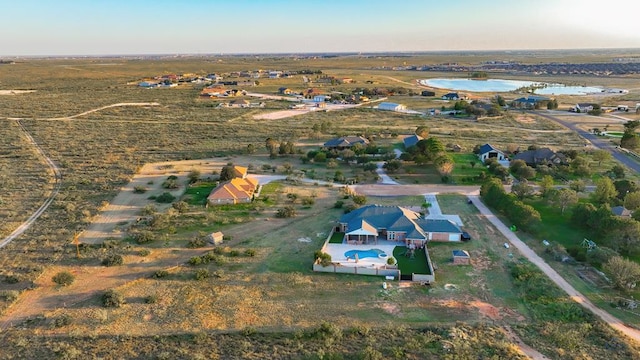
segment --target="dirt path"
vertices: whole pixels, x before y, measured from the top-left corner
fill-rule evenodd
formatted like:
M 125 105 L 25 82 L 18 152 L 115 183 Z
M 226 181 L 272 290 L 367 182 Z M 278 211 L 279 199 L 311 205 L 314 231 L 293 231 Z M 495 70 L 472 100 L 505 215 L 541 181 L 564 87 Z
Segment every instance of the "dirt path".
M 38 153 L 44 160 L 52 173 L 54 180 L 54 185 L 52 190 L 41 206 L 24 222 L 10 234 L 0 241 L 0 248 L 2 248 L 21 235 L 47 210 L 60 190 L 61 186 L 62 175 L 58 166 L 45 154 L 43 150 L 35 141 L 20 121 L 21 120 L 16 120 L 16 122 L 24 134 L 27 139 L 34 147 Z
M 480 200 L 479 195 L 469 195 L 469 197 L 477 208 L 509 241 L 514 246 L 530 261 L 534 264 L 571 297 L 575 301 L 593 313 L 610 326 L 628 336 L 636 341 L 640 342 L 640 331 L 627 326 L 621 321 L 615 317 L 599 308 L 572 286 L 528 246 L 524 242 L 520 240 L 516 234 L 508 229 L 506 225 L 491 212 Z
M 79 117 L 106 109 L 116 107 L 139 106 L 159 106 L 160 104 L 156 102 L 150 103 L 119 103 L 113 104 L 90 110 L 74 115 L 65 117 L 51 118 L 37 119 L 40 120 L 66 120 L 75 118 Z

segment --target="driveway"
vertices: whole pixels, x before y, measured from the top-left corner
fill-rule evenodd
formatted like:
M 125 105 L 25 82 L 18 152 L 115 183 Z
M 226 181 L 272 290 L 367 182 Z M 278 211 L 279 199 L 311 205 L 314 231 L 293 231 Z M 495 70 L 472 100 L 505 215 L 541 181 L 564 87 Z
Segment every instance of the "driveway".
M 635 340 L 640 342 L 640 331 L 624 325 L 622 321 L 594 305 L 592 302 L 579 292 L 565 280 L 539 256 L 514 233 L 481 202 L 478 195 L 468 195 L 468 197 L 483 215 L 508 239 L 511 244 L 519 250 L 521 254 L 534 264 L 575 301 L 593 313 L 610 326 Z

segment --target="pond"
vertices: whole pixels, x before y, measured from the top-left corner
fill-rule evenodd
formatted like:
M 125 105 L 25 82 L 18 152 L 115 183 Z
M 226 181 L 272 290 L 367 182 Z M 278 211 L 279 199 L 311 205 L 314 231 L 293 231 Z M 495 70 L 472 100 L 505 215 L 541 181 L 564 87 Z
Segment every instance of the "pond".
M 534 90 L 534 94 L 547 95 L 583 95 L 593 93 L 600 93 L 605 90 L 598 87 L 576 86 L 567 86 L 562 84 L 544 83 L 520 80 L 490 79 L 485 80 L 465 79 L 450 79 L 439 78 L 435 79 L 430 79 L 420 80 L 420 84 L 435 88 L 475 92 L 505 92 L 514 91 L 520 88 L 534 85 L 541 87 Z

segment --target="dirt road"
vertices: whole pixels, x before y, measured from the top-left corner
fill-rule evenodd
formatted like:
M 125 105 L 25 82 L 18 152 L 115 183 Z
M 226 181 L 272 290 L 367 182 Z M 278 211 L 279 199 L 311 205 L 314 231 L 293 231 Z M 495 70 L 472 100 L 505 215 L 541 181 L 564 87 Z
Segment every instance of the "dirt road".
M 615 329 L 630 337 L 636 341 L 640 342 L 640 331 L 627 326 L 617 318 L 597 307 L 592 302 L 579 292 L 564 279 L 514 233 L 481 202 L 478 195 L 469 195 L 468 197 L 483 215 L 509 240 L 509 242 L 519 250 L 521 254 L 534 264 L 575 301 L 593 313 Z
M 0 241 L 0 248 L 2 248 L 21 235 L 47 210 L 59 192 L 61 187 L 62 174 L 58 166 L 47 156 L 39 145 L 35 141 L 20 121 L 21 120 L 16 120 L 18 125 L 25 135 L 25 136 L 45 162 L 49 168 L 54 178 L 54 184 L 52 190 L 43 203 L 31 216 L 10 234 Z

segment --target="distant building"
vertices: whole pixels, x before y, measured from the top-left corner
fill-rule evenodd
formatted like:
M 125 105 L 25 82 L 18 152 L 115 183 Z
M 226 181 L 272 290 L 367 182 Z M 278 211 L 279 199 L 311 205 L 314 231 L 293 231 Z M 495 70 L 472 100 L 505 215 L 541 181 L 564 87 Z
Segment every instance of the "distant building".
M 421 93 L 421 96 L 435 96 L 435 92 L 427 90 L 423 90 Z
M 451 92 L 453 93 L 448 93 L 442 96 L 442 99 L 445 100 L 459 100 L 460 98 L 461 97 L 457 94 L 459 93 Z
M 535 150 L 529 150 L 521 152 L 517 154 L 513 157 L 513 160 L 523 160 L 528 166 L 535 167 L 541 165 L 558 165 L 566 163 L 566 158 L 563 154 L 555 152 L 549 148 L 542 148 Z
M 346 137 L 335 138 L 328 141 L 323 146 L 328 149 L 333 149 L 342 150 L 353 147 L 354 145 L 359 144 L 365 146 L 369 144 L 369 140 L 361 136 L 344 136 Z
M 378 110 L 393 111 L 397 112 L 404 111 L 407 109 L 405 105 L 395 103 L 387 102 L 383 102 L 379 104 L 377 108 Z

